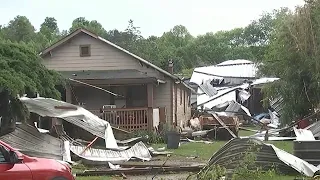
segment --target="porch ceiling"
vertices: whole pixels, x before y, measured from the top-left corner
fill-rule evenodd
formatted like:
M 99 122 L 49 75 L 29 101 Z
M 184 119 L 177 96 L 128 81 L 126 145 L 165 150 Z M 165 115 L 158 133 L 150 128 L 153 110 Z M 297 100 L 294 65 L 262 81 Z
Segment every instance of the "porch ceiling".
M 142 79 L 148 80 L 146 79 L 150 80 L 152 79 L 156 81 L 158 77 L 151 76 L 137 70 L 131 69 L 128 69 L 124 70 L 117 70 L 97 71 L 67 71 L 59 72 L 66 78 L 68 78 L 80 80 L 114 80 L 119 79 L 117 80 L 124 79 L 137 79 L 144 80 Z

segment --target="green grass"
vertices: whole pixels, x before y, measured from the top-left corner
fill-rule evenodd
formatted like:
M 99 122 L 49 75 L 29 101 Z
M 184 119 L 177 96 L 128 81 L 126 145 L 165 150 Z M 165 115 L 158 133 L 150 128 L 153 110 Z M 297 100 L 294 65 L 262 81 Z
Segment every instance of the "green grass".
M 209 159 L 213 154 L 215 152 L 219 150 L 226 142 L 227 141 L 215 141 L 215 142 L 211 144 L 197 143 L 189 143 L 181 144 L 181 146 L 177 149 L 171 149 L 167 150 L 173 152 L 173 154 L 171 155 L 181 157 L 183 158 L 193 156 L 200 156 L 198 157 L 202 160 L 209 160 Z M 156 150 L 158 149 L 156 148 L 166 147 L 166 144 L 156 144 L 152 146 Z
M 173 152 L 172 156 L 178 159 L 185 160 L 187 161 L 186 157 L 194 156 L 198 156 L 198 160 L 205 162 L 209 160 L 211 156 L 221 148 L 227 141 L 215 141 L 211 144 L 197 143 L 189 143 L 181 144 L 181 146 L 177 149 L 173 149 L 167 150 Z M 268 144 L 273 144 L 277 147 L 291 153 L 293 152 L 293 142 L 291 141 L 269 141 Z M 80 180 L 101 180 L 118 179 L 122 179 L 118 177 L 104 176 L 106 177 L 78 177 L 75 179 Z M 288 176 L 277 176 L 277 177 L 273 179 L 286 180 L 292 180 L 296 177 Z M 74 168 L 75 172 L 80 172 L 87 168 L 85 167 L 80 165 Z M 156 150 L 162 147 L 166 147 L 166 144 L 156 144 L 151 146 Z M 238 133 L 251 135 L 252 132 L 245 131 L 241 131 Z
M 244 136 L 249 136 L 255 134 L 255 132 L 243 130 L 239 130 L 239 131 L 238 135 L 241 137 Z M 247 128 L 250 129 L 257 130 L 255 128 Z

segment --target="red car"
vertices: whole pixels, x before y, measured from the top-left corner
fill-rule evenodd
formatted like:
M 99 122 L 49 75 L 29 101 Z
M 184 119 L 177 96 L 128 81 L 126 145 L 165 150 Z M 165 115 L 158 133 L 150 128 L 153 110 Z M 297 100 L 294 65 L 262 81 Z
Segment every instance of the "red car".
M 74 176 L 72 175 L 71 168 L 68 164 L 56 160 L 50 159 L 30 157 L 21 153 L 2 141 L 0 141 L 0 180 L 75 180 Z

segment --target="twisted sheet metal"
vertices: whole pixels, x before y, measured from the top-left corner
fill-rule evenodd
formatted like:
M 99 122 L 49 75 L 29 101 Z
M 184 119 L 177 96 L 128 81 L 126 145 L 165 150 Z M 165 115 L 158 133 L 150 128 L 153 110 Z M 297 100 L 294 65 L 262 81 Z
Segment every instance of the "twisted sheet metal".
M 47 158 L 50 158 L 58 160 L 62 160 L 63 158 L 63 143 L 61 140 L 46 134 L 40 133 L 36 128 L 29 125 L 23 124 L 19 124 L 14 131 L 10 133 L 0 137 L 0 140 L 5 142 L 7 143 L 21 152 L 27 155 L 31 156 Z
M 72 152 L 78 156 L 86 160 L 97 162 L 109 162 L 114 163 L 127 161 L 133 158 L 137 158 L 143 160 L 148 161 L 152 158 L 148 149 L 143 142 L 139 142 L 127 150 L 119 151 L 110 150 L 102 149 L 89 148 L 82 154 L 81 154 L 85 148 L 85 146 L 77 146 L 71 145 L 70 148 L 71 152 Z
M 255 162 L 255 167 L 260 167 L 264 170 L 268 170 L 276 168 L 281 172 L 287 174 L 296 174 L 301 173 L 307 176 L 311 177 L 320 169 L 299 158 L 282 150 L 281 150 L 274 146 L 269 144 L 265 144 L 261 141 L 256 139 L 247 138 L 241 139 L 235 138 L 226 143 L 225 145 L 210 158 L 208 165 L 219 165 L 226 168 L 228 172 L 233 172 L 243 161 L 246 153 L 255 153 L 256 157 Z
M 318 121 L 305 128 L 306 129 L 311 131 L 314 137 L 320 137 L 320 121 Z
M 107 121 L 101 119 L 87 110 L 79 106 L 49 98 L 37 97 L 39 98 L 31 98 L 23 97 L 19 99 L 27 106 L 29 111 L 37 114 L 44 117 L 54 117 L 63 119 L 89 132 L 94 135 L 99 137 L 105 139 L 106 143 L 106 148 L 114 149 L 118 148 L 111 126 Z M 76 109 L 75 110 L 65 109 L 56 109 L 60 106 L 69 107 Z
M 269 100 L 270 106 L 271 107 L 277 112 L 277 114 L 281 115 L 282 113 L 283 108 L 284 104 L 284 101 L 282 97 L 280 95 L 279 97 L 272 99 Z

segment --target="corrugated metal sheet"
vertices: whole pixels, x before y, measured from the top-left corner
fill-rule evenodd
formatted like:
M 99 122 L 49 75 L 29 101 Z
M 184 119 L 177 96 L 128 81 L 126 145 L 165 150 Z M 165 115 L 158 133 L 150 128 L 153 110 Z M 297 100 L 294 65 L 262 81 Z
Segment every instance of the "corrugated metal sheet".
M 218 151 L 211 157 L 209 161 L 208 166 L 213 165 L 219 165 L 226 168 L 228 172 L 233 172 L 243 161 L 246 153 L 256 153 L 255 167 L 260 167 L 265 170 L 268 170 L 276 168 L 281 172 L 287 174 L 296 174 L 301 173 L 309 177 L 313 176 L 316 171 L 318 171 L 318 168 L 310 164 L 309 163 L 279 149 L 272 145 L 266 144 L 259 140 L 247 138 L 241 139 L 236 138 L 231 140 L 227 143 Z
M 314 137 L 320 137 L 320 121 L 318 121 L 312 124 L 306 128 L 304 129 L 310 130 L 312 133 Z
M 37 114 L 44 117 L 48 116 L 49 117 L 54 117 L 63 119 L 79 127 L 80 127 L 98 137 L 105 139 L 107 148 L 111 148 L 115 149 L 118 148 L 111 126 L 107 121 L 101 119 L 87 110 L 79 106 L 49 98 L 44 98 L 40 97 L 36 98 L 31 98 L 23 97 L 19 99 L 27 106 L 29 111 Z M 75 109 L 72 109 L 56 108 L 57 107 L 71 107 Z
M 132 158 L 137 158 L 143 160 L 149 161 L 152 157 L 151 156 L 148 148 L 141 142 L 139 142 L 130 148 L 126 150 L 121 151 L 117 151 L 101 149 L 88 148 L 82 155 L 80 155 L 83 151 L 85 148 L 85 146 L 77 146 L 71 145 L 70 149 L 73 153 L 82 158 L 89 161 L 94 162 L 106 162 L 104 163 L 110 162 L 114 163 L 126 161 L 130 160 Z
M 229 60 L 231 61 L 226 61 L 222 63 L 212 66 L 203 67 L 195 68 L 191 78 L 190 81 L 199 85 L 204 81 L 212 79 L 230 78 L 234 77 L 235 78 L 255 78 L 258 70 L 258 68 L 256 64 L 250 61 L 246 60 Z
M 252 64 L 253 62 L 248 60 L 240 59 L 236 60 L 228 60 L 221 63 L 217 64 L 217 66 L 222 66 L 231 65 L 235 65 L 248 64 Z
M 279 97 L 269 100 L 270 106 L 271 107 L 276 111 L 274 112 L 278 112 L 276 113 L 281 116 L 283 107 L 284 100 L 283 99 L 280 95 Z
M 18 124 L 14 132 L 5 135 L 0 137 L 0 140 L 5 142 L 17 149 L 21 152 L 27 155 L 36 157 L 53 158 L 51 159 L 63 160 L 63 142 L 59 139 L 56 138 L 49 135 L 40 133 L 36 128 L 29 125 L 23 124 Z
M 206 81 L 202 84 L 199 85 L 200 89 L 210 97 L 211 97 L 217 94 L 218 92 L 218 90 L 209 83 L 212 81 L 208 80 Z

